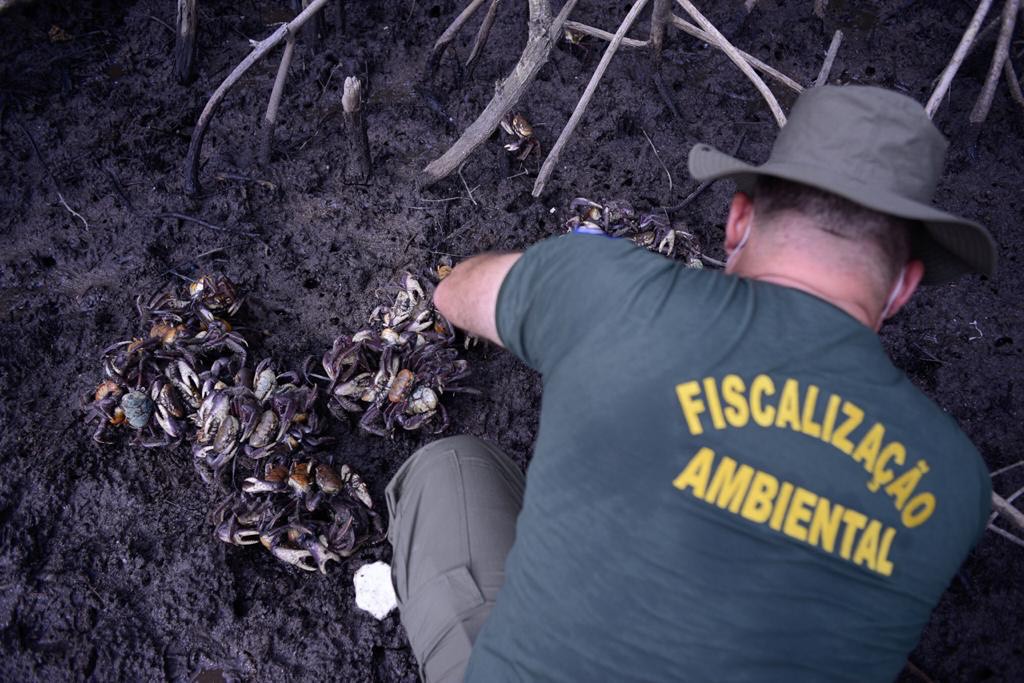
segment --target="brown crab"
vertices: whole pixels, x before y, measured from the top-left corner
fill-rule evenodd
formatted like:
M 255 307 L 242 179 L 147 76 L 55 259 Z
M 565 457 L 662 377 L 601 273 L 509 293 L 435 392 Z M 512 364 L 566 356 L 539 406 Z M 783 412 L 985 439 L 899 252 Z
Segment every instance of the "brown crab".
M 523 114 L 510 112 L 501 119 L 500 125 L 505 133 L 514 137 L 514 141 L 503 146 L 518 161 L 523 161 L 535 150 L 540 154 L 540 144 L 534 133 L 533 127 Z

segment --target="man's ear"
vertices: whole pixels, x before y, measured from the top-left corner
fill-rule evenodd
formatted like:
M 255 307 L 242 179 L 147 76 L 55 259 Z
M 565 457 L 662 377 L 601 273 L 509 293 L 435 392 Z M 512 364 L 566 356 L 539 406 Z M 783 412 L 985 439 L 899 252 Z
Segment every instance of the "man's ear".
M 725 228 L 724 248 L 727 255 L 731 254 L 741 242 L 748 229 L 753 217 L 753 203 L 750 197 L 742 192 L 736 192 L 732 200 Z
M 918 287 L 924 274 L 924 265 L 922 261 L 914 259 L 908 262 L 903 273 L 902 285 L 899 292 L 893 301 L 886 319 L 893 317 L 910 299 Z

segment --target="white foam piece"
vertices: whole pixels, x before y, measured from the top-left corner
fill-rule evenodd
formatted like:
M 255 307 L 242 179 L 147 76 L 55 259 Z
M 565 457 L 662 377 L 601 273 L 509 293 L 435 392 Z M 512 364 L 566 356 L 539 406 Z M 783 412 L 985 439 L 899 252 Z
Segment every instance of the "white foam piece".
M 384 618 L 397 606 L 397 600 L 391 578 L 391 568 L 389 564 L 379 561 L 364 565 L 357 570 L 354 575 L 355 599 L 357 607 L 368 612 L 380 621 Z

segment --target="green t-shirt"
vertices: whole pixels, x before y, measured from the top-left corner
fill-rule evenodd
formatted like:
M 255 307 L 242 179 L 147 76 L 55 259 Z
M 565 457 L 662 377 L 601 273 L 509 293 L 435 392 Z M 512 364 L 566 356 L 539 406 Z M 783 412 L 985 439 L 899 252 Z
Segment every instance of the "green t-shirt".
M 887 681 L 898 675 L 940 596 L 986 524 L 990 494 L 989 474 L 974 447 L 951 420 L 890 363 L 875 333 L 833 305 L 792 288 L 685 267 L 619 239 L 574 235 L 546 240 L 527 251 L 503 282 L 496 311 L 499 336 L 510 351 L 542 374 L 544 387 L 539 429 L 505 584 L 473 650 L 466 680 L 490 683 L 509 680 L 658 681 L 822 680 Z

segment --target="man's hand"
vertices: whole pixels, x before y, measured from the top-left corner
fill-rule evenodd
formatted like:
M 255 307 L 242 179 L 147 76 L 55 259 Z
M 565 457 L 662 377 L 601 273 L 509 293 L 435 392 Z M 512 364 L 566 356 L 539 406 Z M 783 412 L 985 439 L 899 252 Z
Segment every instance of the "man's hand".
M 434 305 L 451 323 L 473 335 L 485 338 L 501 346 L 496 324 L 496 307 L 499 290 L 506 276 L 522 253 L 486 253 L 475 256 L 457 265 L 453 270 L 437 287 L 434 294 Z

